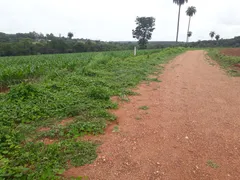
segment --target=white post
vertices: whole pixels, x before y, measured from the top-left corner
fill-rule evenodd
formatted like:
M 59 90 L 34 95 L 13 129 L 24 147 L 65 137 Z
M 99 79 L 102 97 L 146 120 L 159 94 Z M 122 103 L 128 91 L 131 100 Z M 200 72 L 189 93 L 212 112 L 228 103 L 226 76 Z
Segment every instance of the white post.
M 134 55 L 135 57 L 137 53 L 137 49 L 135 45 L 134 50 Z

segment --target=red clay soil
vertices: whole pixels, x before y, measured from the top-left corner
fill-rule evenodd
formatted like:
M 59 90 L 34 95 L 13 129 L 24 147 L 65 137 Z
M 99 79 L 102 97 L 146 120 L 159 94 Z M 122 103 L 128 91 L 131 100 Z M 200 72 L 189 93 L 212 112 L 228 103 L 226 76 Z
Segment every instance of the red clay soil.
M 9 92 L 10 88 L 6 87 L 1 87 L 0 85 L 0 93 L 5 93 Z
M 68 118 L 63 120 L 59 123 L 58 124 L 60 125 L 65 126 L 73 122 L 74 120 L 74 118 Z
M 131 102 L 122 104 L 119 109 L 115 112 L 118 117 L 119 127 L 119 132 L 108 131 L 105 135 L 96 137 L 104 143 L 98 149 L 99 155 L 97 159 L 93 164 L 72 168 L 68 170 L 64 173 L 65 177 L 70 177 L 87 176 L 92 180 L 155 180 L 159 179 L 168 180 L 190 180 L 194 179 L 199 180 L 223 180 L 230 179 L 235 180 L 240 179 L 240 79 L 227 76 L 226 73 L 217 66 L 211 66 L 205 58 L 205 51 L 189 51 L 177 57 L 167 65 L 163 75 L 160 75 L 161 83 L 154 82 L 149 85 L 142 83 L 137 91 L 142 95 L 130 97 Z M 149 110 L 142 110 L 138 108 L 141 106 L 148 106 Z
M 235 64 L 234 66 L 238 68 L 240 68 L 240 64 Z
M 226 48 L 228 49 L 224 49 L 220 51 L 222 54 L 230 56 L 240 56 L 240 48 Z
M 54 143 L 58 141 L 55 139 L 44 138 L 44 139 L 39 142 L 43 142 L 45 145 L 49 145 Z

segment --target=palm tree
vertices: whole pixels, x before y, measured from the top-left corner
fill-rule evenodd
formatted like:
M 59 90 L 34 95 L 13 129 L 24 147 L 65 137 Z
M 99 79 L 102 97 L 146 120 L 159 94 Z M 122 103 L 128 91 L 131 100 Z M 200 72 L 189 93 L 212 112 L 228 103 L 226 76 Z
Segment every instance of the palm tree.
M 220 35 L 216 35 L 215 38 L 217 41 L 220 39 Z
M 68 38 L 71 39 L 72 39 L 73 35 L 74 36 L 72 32 L 69 32 L 68 34 Z
M 189 39 L 192 35 L 192 32 L 190 31 L 189 30 L 187 35 L 188 39 L 189 41 Z M 187 41 L 187 42 L 188 42 L 188 41 Z
M 209 34 L 212 40 L 213 40 L 214 35 L 215 37 L 215 32 L 213 31 L 212 30 Z
M 178 20 L 177 29 L 176 42 L 178 42 L 179 27 L 180 19 L 181 6 L 188 2 L 188 0 L 173 0 L 173 3 L 177 4 L 179 7 Z
M 188 42 L 189 38 L 188 34 L 190 27 L 191 17 L 197 12 L 196 7 L 192 6 L 188 7 L 188 8 L 186 12 L 187 16 L 189 16 L 189 21 L 187 34 L 187 38 L 186 42 Z

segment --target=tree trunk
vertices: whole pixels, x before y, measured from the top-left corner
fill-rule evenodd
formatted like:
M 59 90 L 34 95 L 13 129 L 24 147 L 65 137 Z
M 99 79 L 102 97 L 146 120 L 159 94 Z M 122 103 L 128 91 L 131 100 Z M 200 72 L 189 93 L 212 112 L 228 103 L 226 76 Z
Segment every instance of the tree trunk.
M 176 42 L 178 42 L 179 29 L 180 17 L 181 8 L 181 4 L 180 3 L 179 7 L 178 20 L 177 29 Z
M 187 38 L 186 42 L 189 42 L 189 36 L 188 35 L 190 27 L 191 17 L 190 15 L 189 17 L 189 21 L 187 33 Z

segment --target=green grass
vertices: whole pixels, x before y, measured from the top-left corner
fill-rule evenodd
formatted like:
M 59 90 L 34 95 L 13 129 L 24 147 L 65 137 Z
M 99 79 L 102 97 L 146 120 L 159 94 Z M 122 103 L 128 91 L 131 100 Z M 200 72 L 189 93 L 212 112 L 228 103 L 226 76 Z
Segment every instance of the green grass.
M 96 135 L 103 133 L 106 126 L 109 121 L 113 121 L 117 118 L 107 110 L 118 108 L 118 105 L 110 100 L 110 96 L 118 96 L 124 99 L 129 100 L 125 97 L 136 94 L 128 88 L 133 88 L 142 81 L 146 79 L 148 75 L 156 71 L 158 64 L 165 63 L 172 57 L 185 51 L 183 48 L 168 48 L 159 52 L 159 50 L 153 50 L 139 51 L 137 56 L 133 56 L 131 51 L 90 53 L 47 55 L 31 56 L 9 57 L 0 58 L 0 87 L 10 87 L 9 93 L 0 93 L 0 179 L 62 179 L 58 175 L 68 168 L 69 163 L 74 166 L 78 166 L 90 163 L 97 157 L 96 152 L 97 145 L 89 142 L 78 141 L 78 137 L 88 134 Z M 58 122 L 69 117 L 74 117 L 73 122 L 65 126 L 58 125 Z M 50 145 L 46 145 L 40 142 L 43 138 L 58 139 L 55 143 Z M 36 131 L 41 127 L 50 127 L 51 130 L 44 132 Z
M 208 54 L 213 60 L 217 61 L 220 66 L 227 70 L 230 75 L 235 76 L 240 76 L 240 72 L 239 68 L 234 67 L 234 65 L 239 64 L 240 64 L 240 57 L 229 56 L 221 54 L 219 49 L 210 49 L 208 50 Z

